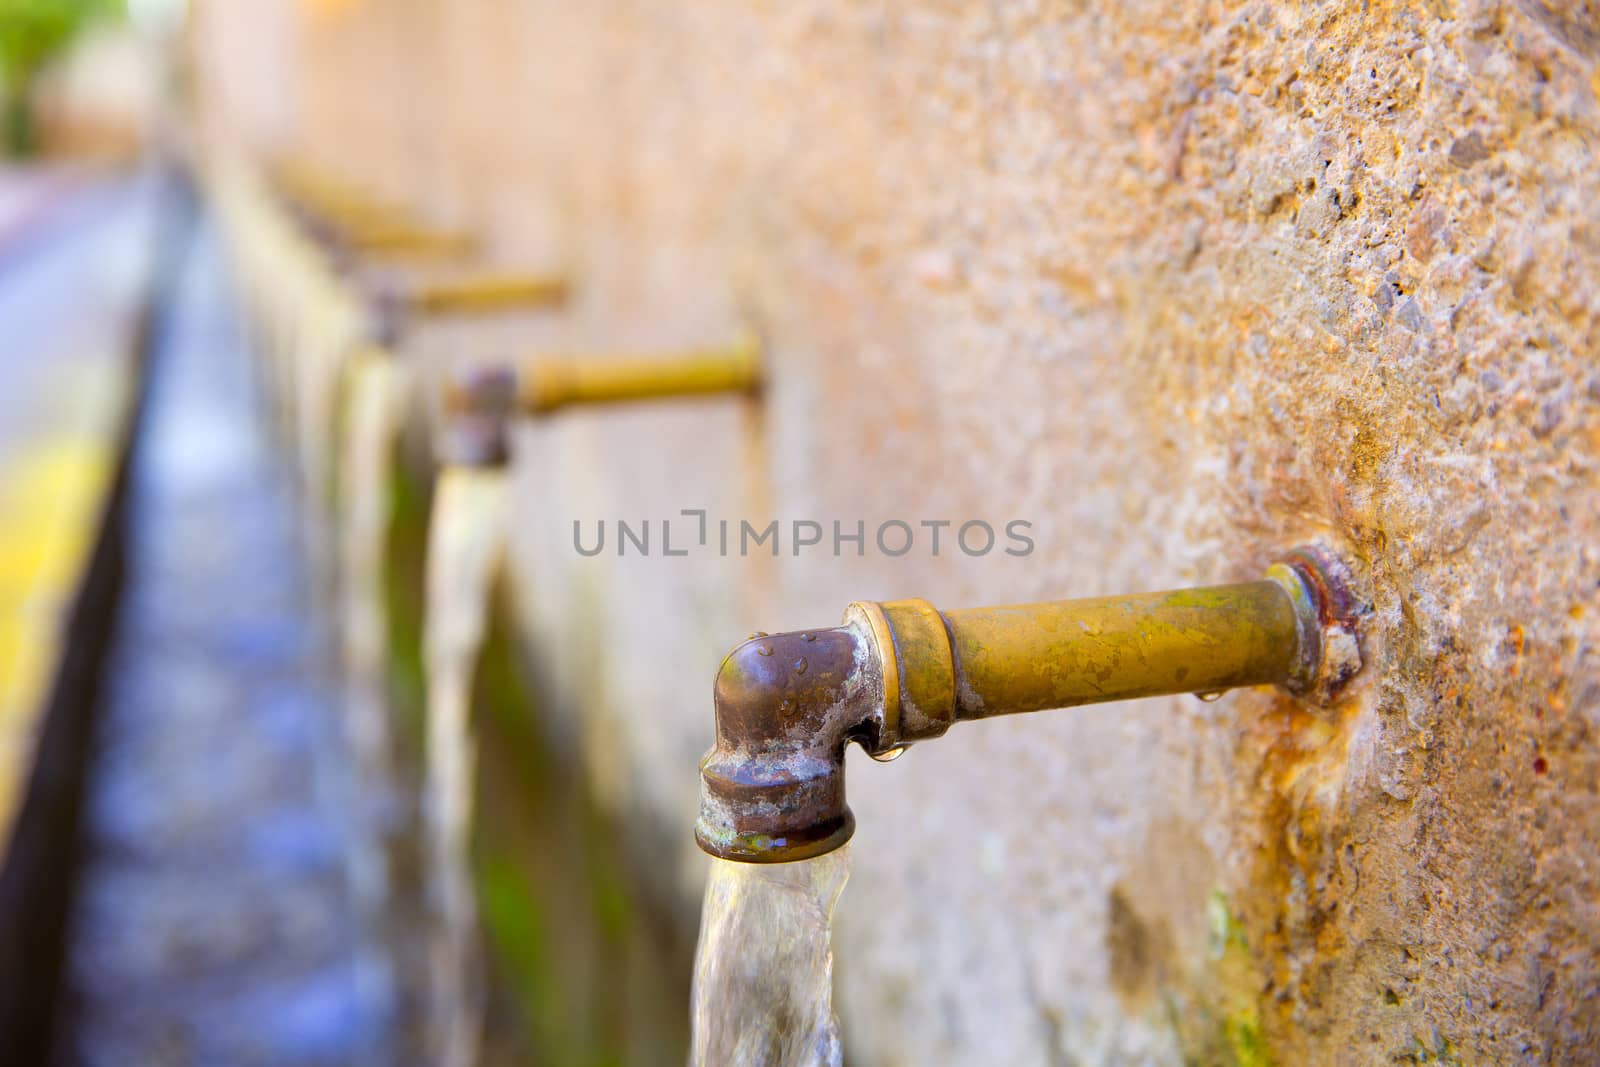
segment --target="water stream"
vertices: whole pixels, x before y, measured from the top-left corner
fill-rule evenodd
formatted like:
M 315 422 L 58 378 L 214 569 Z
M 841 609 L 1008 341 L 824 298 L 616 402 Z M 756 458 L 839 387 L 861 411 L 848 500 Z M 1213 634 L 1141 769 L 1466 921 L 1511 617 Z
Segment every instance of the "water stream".
M 390 835 L 400 822 L 387 682 L 389 655 L 385 592 L 386 540 L 392 513 L 391 486 L 409 385 L 407 373 L 390 352 L 363 348 L 350 363 L 345 396 L 344 444 L 338 453 L 338 584 L 345 735 L 352 760 L 352 805 L 358 809 L 363 824 L 375 829 L 347 852 L 347 864 L 354 904 L 373 944 L 395 940 L 389 929 L 394 896 L 388 847 Z M 381 967 L 385 961 L 373 959 L 361 971 L 375 998 L 389 992 L 398 976 Z
M 486 632 L 490 596 L 504 550 L 508 482 L 504 471 L 445 467 L 438 480 L 429 535 L 424 643 L 428 680 L 428 727 L 424 798 L 432 907 L 436 910 L 430 958 L 433 982 L 430 1027 L 436 1063 L 444 1067 L 468 1067 L 476 1061 L 483 996 L 476 940 L 476 913 L 468 857 L 475 775 L 475 755 L 470 716 L 473 675 Z
M 692 1061 L 698 1067 L 835 1067 L 842 1062 L 838 1023 L 832 1009 L 831 923 L 834 906 L 848 876 L 847 846 L 812 860 L 780 864 L 747 864 L 714 859 L 705 895 L 694 975 Z
M 393 511 L 392 490 L 394 470 L 409 390 L 409 375 L 393 354 L 379 349 L 364 349 L 352 360 L 348 381 L 345 441 L 339 457 L 340 517 L 339 532 L 340 622 L 352 745 L 361 778 L 379 789 L 388 785 L 390 737 L 385 682 L 389 664 L 388 625 L 385 608 L 386 542 Z
M 290 418 L 294 433 L 293 444 L 305 491 L 304 534 L 315 574 L 324 582 L 333 576 L 333 551 L 326 524 L 333 503 L 331 489 L 334 473 L 333 444 L 336 404 L 346 361 L 361 344 L 362 333 L 360 313 L 330 295 L 311 310 L 307 332 L 290 348 L 289 363 L 293 394 L 290 400 Z

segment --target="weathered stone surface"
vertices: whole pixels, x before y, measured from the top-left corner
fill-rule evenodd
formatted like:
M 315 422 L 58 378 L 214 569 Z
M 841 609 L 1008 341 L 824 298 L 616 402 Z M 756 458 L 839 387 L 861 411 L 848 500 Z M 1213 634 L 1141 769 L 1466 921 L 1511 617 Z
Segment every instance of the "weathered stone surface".
M 585 296 L 562 338 L 654 345 L 718 337 L 753 315 L 770 339 L 773 383 L 759 418 L 719 407 L 566 418 L 527 437 L 522 552 L 531 632 L 613 804 L 652 826 L 650 860 L 693 893 L 694 758 L 709 736 L 709 682 L 719 654 L 749 630 L 831 623 L 851 598 L 922 594 L 945 606 L 1100 593 L 1251 575 L 1286 546 L 1320 537 L 1357 562 L 1372 609 L 1362 681 L 1333 715 L 1314 715 L 1266 692 L 1100 708 L 964 727 L 893 765 L 851 771 L 860 833 L 839 917 L 840 1009 L 855 1062 L 886 1064 L 1100 1062 L 1585 1062 L 1600 1055 L 1600 878 L 1592 859 L 1600 832 L 1600 536 L 1600 166 L 1600 23 L 1591 7 L 1538 2 L 1268 3 L 564 3 L 365 5 L 312 33 L 303 122 L 325 159 L 496 230 L 508 253 L 572 255 Z M 1032 520 L 1039 548 L 1028 556 L 580 559 L 570 546 L 571 520 L 662 518 L 698 506 L 729 518 Z M 404 117 L 348 103 L 377 95 L 380 48 L 422 101 Z

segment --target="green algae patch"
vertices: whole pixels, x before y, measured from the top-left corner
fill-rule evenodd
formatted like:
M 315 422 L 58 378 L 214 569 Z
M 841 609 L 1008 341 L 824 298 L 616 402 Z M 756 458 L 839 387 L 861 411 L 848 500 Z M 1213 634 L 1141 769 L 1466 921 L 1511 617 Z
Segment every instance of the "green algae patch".
M 682 1063 L 687 1056 L 687 961 L 656 949 L 659 933 L 649 922 L 618 829 L 595 802 L 581 761 L 557 749 L 543 721 L 530 667 L 516 632 L 510 594 L 504 581 L 497 586 L 475 680 L 473 711 L 479 761 L 473 853 L 491 976 L 487 1060 L 592 1067 L 620 1063 Z
M 1208 957 L 1198 975 L 1190 979 L 1186 991 L 1170 991 L 1165 999 L 1169 1018 L 1175 1030 L 1185 1062 L 1196 1067 L 1274 1067 L 1277 1063 L 1270 1051 L 1257 996 L 1259 981 L 1245 929 L 1234 913 L 1225 893 L 1216 889 L 1207 897 Z
M 432 489 L 424 474 L 402 462 L 394 464 L 391 485 L 392 512 L 386 541 L 385 592 L 389 662 L 389 701 L 402 749 L 414 757 L 422 751 L 425 728 L 425 670 L 422 644 L 427 528 Z

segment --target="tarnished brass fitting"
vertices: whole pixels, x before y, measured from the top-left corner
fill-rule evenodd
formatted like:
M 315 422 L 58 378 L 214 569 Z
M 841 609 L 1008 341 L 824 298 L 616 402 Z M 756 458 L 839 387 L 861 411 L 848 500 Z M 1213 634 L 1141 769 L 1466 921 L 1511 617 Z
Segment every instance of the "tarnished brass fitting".
M 653 357 L 543 356 L 517 367 L 501 366 L 472 368 L 451 378 L 445 385 L 442 404 L 447 439 L 455 440 L 454 452 L 465 456 L 492 436 L 504 439 L 504 425 L 519 415 L 546 416 L 568 407 L 606 405 L 734 393 L 754 395 L 762 382 L 760 345 L 754 334 L 744 334 L 728 346 Z
M 848 841 L 855 822 L 845 802 L 844 749 L 853 740 L 877 758 L 887 758 L 912 743 L 940 736 L 956 721 L 1158 695 L 1213 692 L 1272 683 L 1313 702 L 1328 702 L 1361 666 L 1355 626 L 1361 613 L 1349 589 L 1348 571 L 1319 548 L 1302 548 L 1275 564 L 1261 581 L 1167 592 L 943 612 L 922 600 L 853 603 L 839 628 L 752 637 L 726 656 L 714 684 L 717 741 L 701 764 L 702 805 L 695 832 L 700 848 L 721 858 L 751 862 L 782 862 L 818 856 Z

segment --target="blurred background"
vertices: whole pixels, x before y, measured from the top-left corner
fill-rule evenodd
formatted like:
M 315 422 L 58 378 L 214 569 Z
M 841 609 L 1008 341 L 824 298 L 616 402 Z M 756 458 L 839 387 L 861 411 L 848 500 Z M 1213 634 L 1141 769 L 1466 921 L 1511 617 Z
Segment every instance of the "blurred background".
M 0 1032 L 16 1064 L 682 1064 L 706 859 L 691 839 L 717 663 L 748 632 L 834 626 L 850 601 L 921 596 L 946 609 L 1251 579 L 1290 546 L 1316 540 L 1353 562 L 1371 612 L 1360 682 L 1324 715 L 1268 690 L 1137 702 L 964 726 L 887 767 L 851 755 L 852 873 L 834 916 L 834 1005 L 850 1064 L 1580 1063 L 1600 1055 L 1600 876 L 1585 859 L 1600 838 L 1600 373 L 1600 23 L 1586 7 L 1488 0 L 1372 4 L 525 0 L 0 0 Z M 451 402 L 469 370 L 688 355 L 735 374 L 735 387 L 652 405 L 586 404 L 469 426 Z

